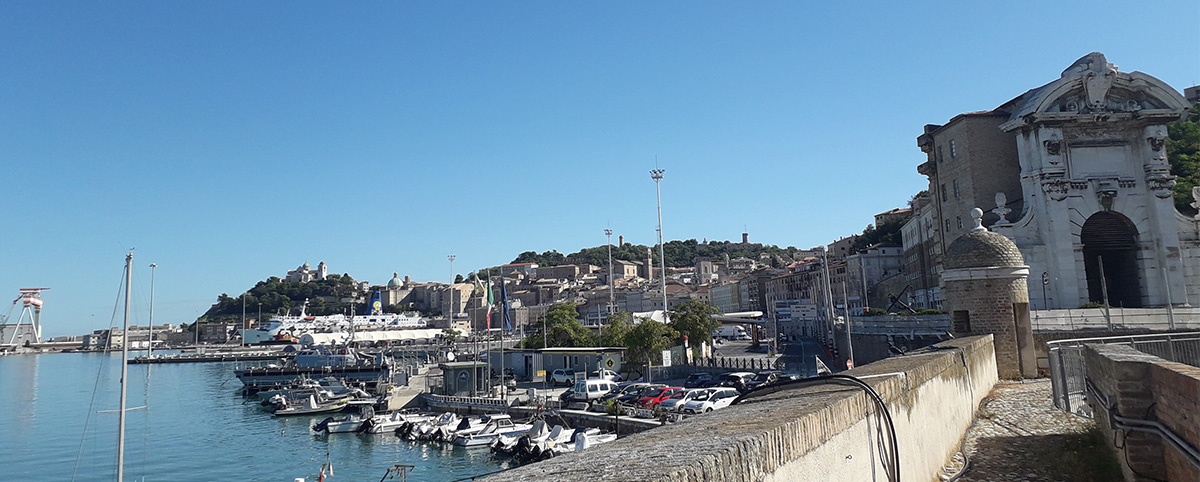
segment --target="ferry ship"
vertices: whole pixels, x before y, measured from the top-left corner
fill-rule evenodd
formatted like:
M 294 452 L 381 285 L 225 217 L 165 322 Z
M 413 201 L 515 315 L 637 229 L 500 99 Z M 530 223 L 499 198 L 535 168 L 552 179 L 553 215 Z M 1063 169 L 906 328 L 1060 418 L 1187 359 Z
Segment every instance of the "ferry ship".
M 423 328 L 427 326 L 426 320 L 417 313 L 405 313 L 399 314 L 383 313 L 380 292 L 376 291 L 372 296 L 369 314 L 350 317 L 340 314 L 320 316 L 310 316 L 306 314 L 307 299 L 302 307 L 300 315 L 273 316 L 267 324 L 256 328 L 239 330 L 246 344 L 276 343 L 295 343 L 306 333 L 350 331 L 353 324 L 353 331 L 366 331 L 388 329 Z

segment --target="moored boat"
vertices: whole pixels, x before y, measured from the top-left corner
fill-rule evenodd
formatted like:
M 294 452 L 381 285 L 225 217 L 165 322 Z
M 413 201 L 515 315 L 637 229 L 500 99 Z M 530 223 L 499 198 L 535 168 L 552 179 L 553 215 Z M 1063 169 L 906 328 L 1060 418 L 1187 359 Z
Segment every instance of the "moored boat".
M 505 414 L 485 415 L 486 424 L 477 430 L 466 430 L 457 432 L 452 440 L 453 445 L 468 447 L 479 447 L 488 445 L 495 441 L 501 436 L 511 436 L 525 434 L 534 426 L 526 423 L 514 423 L 509 415 Z

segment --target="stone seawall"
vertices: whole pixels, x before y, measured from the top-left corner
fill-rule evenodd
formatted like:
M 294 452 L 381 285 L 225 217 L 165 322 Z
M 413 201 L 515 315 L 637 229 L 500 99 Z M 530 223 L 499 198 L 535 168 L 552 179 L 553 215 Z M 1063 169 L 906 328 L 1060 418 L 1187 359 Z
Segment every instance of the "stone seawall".
M 641 433 L 576 454 L 567 455 L 500 473 L 485 479 L 491 481 L 572 480 L 637 481 L 886 480 L 874 435 L 879 428 L 879 418 L 862 390 L 838 386 L 788 390 L 753 399 L 742 404 Z M 991 335 L 954 339 L 939 344 L 939 350 L 883 360 L 845 372 L 871 384 L 884 400 L 895 423 L 902 480 L 933 481 L 958 448 L 960 440 L 973 419 L 976 407 L 998 380 Z

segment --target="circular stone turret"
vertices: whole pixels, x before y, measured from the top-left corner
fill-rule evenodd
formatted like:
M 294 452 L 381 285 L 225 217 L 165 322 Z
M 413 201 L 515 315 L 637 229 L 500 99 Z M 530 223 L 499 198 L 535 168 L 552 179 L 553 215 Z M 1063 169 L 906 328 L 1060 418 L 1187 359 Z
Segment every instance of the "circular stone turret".
M 976 223 L 975 228 L 953 241 L 944 254 L 942 277 L 943 309 L 950 314 L 952 332 L 957 336 L 992 334 L 999 377 L 1013 379 L 1036 377 L 1036 361 L 1028 305 L 1028 267 L 1024 263 L 1022 255 L 1014 243 L 1005 236 L 987 231 L 981 224 L 982 211 L 977 208 L 970 212 Z

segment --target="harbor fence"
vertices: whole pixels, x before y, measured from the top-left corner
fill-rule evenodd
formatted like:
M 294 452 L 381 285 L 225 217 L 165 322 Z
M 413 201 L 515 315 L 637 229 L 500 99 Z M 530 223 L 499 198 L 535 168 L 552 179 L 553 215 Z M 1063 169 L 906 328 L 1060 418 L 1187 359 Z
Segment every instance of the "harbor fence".
M 1051 377 L 1054 406 L 1063 411 L 1090 418 L 1092 417 L 1091 407 L 1087 404 L 1086 369 L 1083 352 L 1086 345 L 1093 344 L 1114 344 L 1127 345 L 1141 352 L 1171 361 L 1182 363 L 1200 368 L 1200 332 L 1186 332 L 1070 339 L 1047 342 L 1049 366 Z

